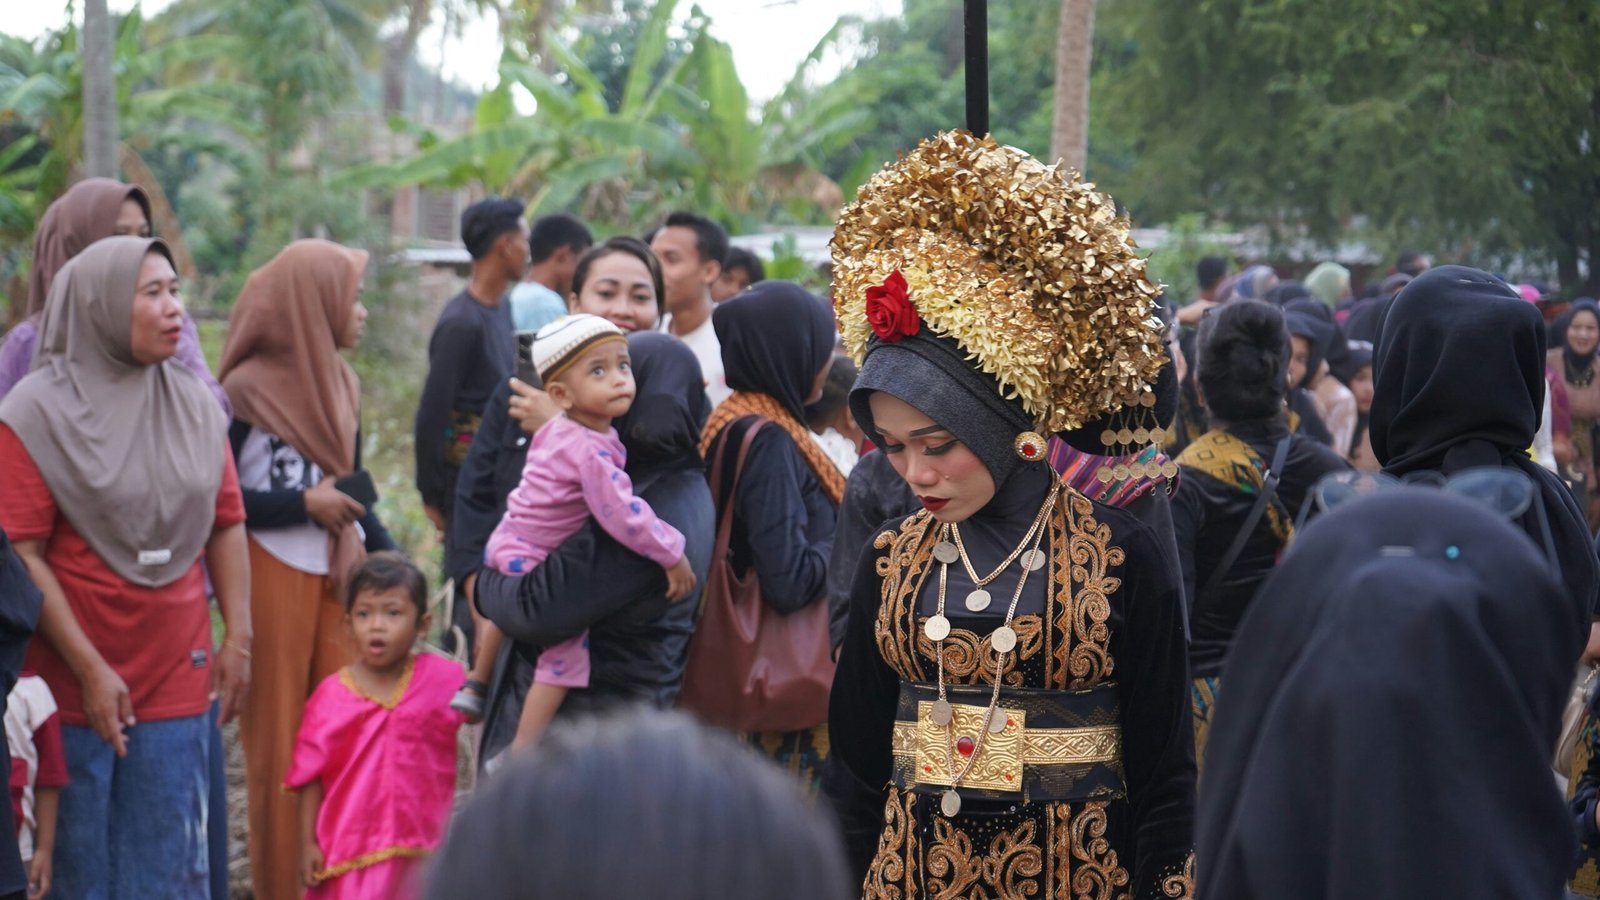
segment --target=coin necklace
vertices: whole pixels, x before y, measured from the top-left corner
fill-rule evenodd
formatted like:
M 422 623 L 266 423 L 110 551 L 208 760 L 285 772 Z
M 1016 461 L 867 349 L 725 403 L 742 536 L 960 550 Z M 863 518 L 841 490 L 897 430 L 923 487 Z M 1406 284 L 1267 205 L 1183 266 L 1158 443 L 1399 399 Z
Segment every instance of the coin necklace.
M 965 597 L 965 605 L 971 612 L 980 612 L 988 608 L 992 601 L 991 594 L 984 588 L 1002 574 L 1020 556 L 1027 571 L 1036 571 L 1044 565 L 1046 555 L 1036 550 L 1024 550 L 1043 526 L 1057 489 L 1053 487 L 1046 504 L 1040 511 L 1019 544 L 989 575 L 981 577 L 976 572 L 964 547 L 958 523 L 948 526 L 948 533 L 953 538 L 956 554 L 974 585 L 974 589 Z
M 947 576 L 951 561 L 941 560 L 936 615 L 925 623 L 924 633 L 934 641 L 938 667 L 938 696 L 931 711 L 934 724 L 946 728 L 946 759 L 952 786 L 941 795 L 941 811 L 951 819 L 960 813 L 961 801 L 958 789 L 979 755 L 986 735 L 1005 729 L 1005 720 L 995 718 L 1006 657 L 1016 644 L 1017 636 L 1011 624 L 1029 575 L 1035 569 L 1024 566 L 1002 625 L 991 634 L 990 641 L 996 653 L 991 697 L 976 738 L 964 738 L 971 741 L 971 751 L 962 753 L 967 759 L 958 772 L 955 761 L 957 746 L 954 734 L 954 710 L 947 697 L 943 658 L 943 642 L 950 632 L 949 622 L 945 615 Z M 1046 528 L 1031 528 L 1018 550 L 1033 542 L 1032 552 L 1037 554 Z M 1058 480 L 1047 497 L 1037 522 L 1045 520 L 1057 497 Z M 954 526 L 941 527 L 941 538 Z

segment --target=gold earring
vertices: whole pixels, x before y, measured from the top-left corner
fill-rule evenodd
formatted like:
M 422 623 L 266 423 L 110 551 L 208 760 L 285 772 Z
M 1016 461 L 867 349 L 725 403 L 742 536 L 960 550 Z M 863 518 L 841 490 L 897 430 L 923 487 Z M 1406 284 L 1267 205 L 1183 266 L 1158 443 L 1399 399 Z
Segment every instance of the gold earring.
M 1033 431 L 1026 431 L 1019 434 L 1015 439 L 1013 445 L 1014 451 L 1022 460 L 1030 462 L 1036 462 L 1044 459 L 1047 447 L 1045 438 Z

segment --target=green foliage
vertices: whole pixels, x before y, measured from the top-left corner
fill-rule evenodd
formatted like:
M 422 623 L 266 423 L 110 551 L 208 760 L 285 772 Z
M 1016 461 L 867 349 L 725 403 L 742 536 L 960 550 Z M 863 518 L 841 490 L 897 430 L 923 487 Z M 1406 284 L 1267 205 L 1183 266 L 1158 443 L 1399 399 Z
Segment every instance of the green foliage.
M 1564 283 L 1578 281 L 1580 257 L 1590 255 L 1588 285 L 1600 286 L 1600 160 L 1592 144 L 1600 129 L 1600 69 L 1593 64 L 1592 48 L 1600 43 L 1600 15 L 1593 4 L 1557 0 L 1477 0 L 1456 4 L 1362 0 L 1336 5 L 1275 0 L 1123 0 L 1104 9 L 1101 38 L 1127 50 L 1112 57 L 1096 105 L 1118 110 L 1117 129 L 1138 153 L 1126 176 L 1106 180 L 1118 198 L 1156 220 L 1198 208 L 1225 215 L 1237 224 L 1265 223 L 1286 236 L 1302 229 L 1328 242 L 1366 221 L 1379 241 L 1438 248 L 1443 254 L 1490 266 L 1518 259 L 1559 264 Z
M 1144 254 L 1149 261 L 1147 269 L 1151 279 L 1164 286 L 1166 300 L 1175 305 L 1186 305 L 1198 295 L 1196 268 L 1200 259 L 1207 256 L 1231 257 L 1232 253 L 1230 246 L 1216 238 L 1216 232 L 1208 227 L 1203 217 L 1197 214 L 1185 214 L 1176 217 L 1168 226 L 1167 241 L 1158 252 Z

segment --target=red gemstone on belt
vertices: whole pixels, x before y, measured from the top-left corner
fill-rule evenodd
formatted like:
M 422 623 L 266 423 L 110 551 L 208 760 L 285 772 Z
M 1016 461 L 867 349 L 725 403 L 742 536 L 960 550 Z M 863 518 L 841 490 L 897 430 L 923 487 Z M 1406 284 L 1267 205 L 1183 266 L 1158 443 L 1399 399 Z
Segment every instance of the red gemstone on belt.
M 964 756 L 971 756 L 975 749 L 975 742 L 971 737 L 963 736 L 956 741 L 956 748 L 959 753 Z

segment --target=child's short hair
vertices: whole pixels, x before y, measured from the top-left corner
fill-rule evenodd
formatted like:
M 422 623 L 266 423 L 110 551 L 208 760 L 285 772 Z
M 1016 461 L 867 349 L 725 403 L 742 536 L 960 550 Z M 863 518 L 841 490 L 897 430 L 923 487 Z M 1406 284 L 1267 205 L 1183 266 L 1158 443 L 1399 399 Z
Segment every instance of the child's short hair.
M 393 551 L 385 551 L 368 555 L 362 562 L 353 569 L 347 581 L 344 602 L 345 611 L 350 612 L 357 596 L 363 592 L 384 591 L 403 587 L 416 607 L 419 618 L 427 612 L 427 581 L 420 569 L 401 553 Z

